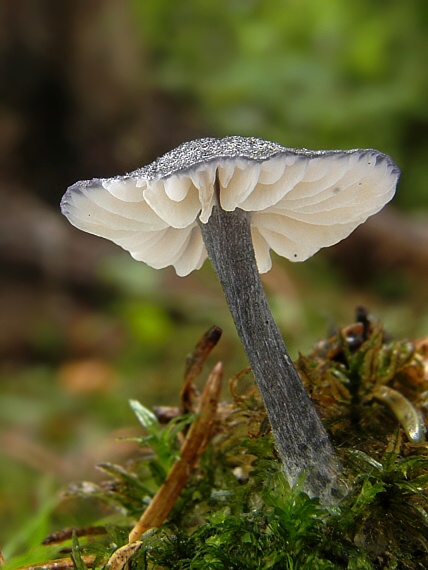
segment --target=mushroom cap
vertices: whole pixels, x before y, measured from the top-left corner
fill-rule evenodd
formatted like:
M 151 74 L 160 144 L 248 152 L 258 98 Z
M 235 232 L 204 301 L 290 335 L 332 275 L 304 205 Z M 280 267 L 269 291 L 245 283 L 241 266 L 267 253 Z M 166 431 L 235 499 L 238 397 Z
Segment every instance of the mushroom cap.
M 313 151 L 289 148 L 259 139 L 232 136 L 221 139 L 206 138 L 184 143 L 148 165 L 123 176 L 78 182 L 68 188 L 60 203 L 62 212 L 74 226 L 89 233 L 109 239 L 131 253 L 134 258 L 158 269 L 172 265 L 178 274 L 183 276 L 201 267 L 207 256 L 198 221 L 206 224 L 218 199 L 215 192 L 215 180 L 217 175 L 220 187 L 219 199 L 221 207 L 228 212 L 239 208 L 250 213 L 253 242 L 259 271 L 266 272 L 271 268 L 270 249 L 292 261 L 304 261 L 322 248 L 339 242 L 393 198 L 400 171 L 389 156 L 372 149 Z

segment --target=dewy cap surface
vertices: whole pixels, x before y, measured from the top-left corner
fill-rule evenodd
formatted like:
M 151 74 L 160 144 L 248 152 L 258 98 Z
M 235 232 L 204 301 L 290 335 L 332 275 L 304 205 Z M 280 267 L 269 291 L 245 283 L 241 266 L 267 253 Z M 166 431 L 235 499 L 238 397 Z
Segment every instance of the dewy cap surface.
M 68 189 L 61 202 L 62 212 L 76 228 L 111 240 L 129 252 L 136 259 L 158 269 L 172 264 L 181 276 L 201 267 L 207 256 L 198 223 L 207 223 L 217 199 L 214 188 L 217 175 L 220 187 L 219 200 L 223 210 L 232 211 L 238 208 L 251 213 L 252 236 L 259 270 L 263 273 L 271 268 L 270 249 L 293 261 L 303 261 L 322 248 L 336 243 L 346 237 L 370 216 L 376 213 L 393 197 L 400 172 L 390 157 L 376 150 L 314 151 L 287 148 L 261 139 L 234 136 L 221 139 L 207 138 L 184 143 L 148 165 L 123 176 L 78 182 Z

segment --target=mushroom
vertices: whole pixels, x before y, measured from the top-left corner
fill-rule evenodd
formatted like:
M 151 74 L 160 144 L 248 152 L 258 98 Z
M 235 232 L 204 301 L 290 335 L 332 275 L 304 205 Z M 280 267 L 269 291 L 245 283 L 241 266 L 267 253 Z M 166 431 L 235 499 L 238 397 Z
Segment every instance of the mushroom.
M 340 464 L 321 421 L 294 366 L 270 310 L 259 275 L 271 268 L 270 249 L 292 261 L 303 261 L 322 248 L 339 242 L 370 216 L 376 213 L 393 197 L 400 172 L 390 157 L 376 150 L 316 151 L 294 149 L 258 139 L 232 136 L 221 139 L 206 138 L 185 143 L 148 165 L 123 176 L 79 182 L 68 188 L 61 202 L 62 213 L 79 229 L 111 240 L 131 253 L 132 257 L 157 269 L 173 265 L 178 275 L 184 276 L 201 267 L 208 255 L 217 274 L 263 399 L 286 476 L 292 485 L 304 472 L 306 492 L 329 504 L 340 494 L 337 480 Z

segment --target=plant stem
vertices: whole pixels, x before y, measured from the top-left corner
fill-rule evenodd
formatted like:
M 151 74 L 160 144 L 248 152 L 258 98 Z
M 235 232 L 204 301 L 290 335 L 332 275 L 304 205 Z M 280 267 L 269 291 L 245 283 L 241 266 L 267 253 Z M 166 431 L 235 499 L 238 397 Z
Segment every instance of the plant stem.
M 331 503 L 337 493 L 336 482 L 339 465 L 327 433 L 309 397 L 285 346 L 282 336 L 273 317 L 264 292 L 256 262 L 252 241 L 249 214 L 239 209 L 228 213 L 217 204 L 206 224 L 200 223 L 203 238 L 209 257 L 218 276 L 238 332 L 249 360 L 269 418 L 278 450 L 283 462 L 284 472 L 292 485 L 303 471 L 306 475 L 305 491 L 312 496 L 317 496 L 326 503 Z
M 214 425 L 218 402 L 220 395 L 223 371 L 222 364 L 218 363 L 212 371 L 207 381 L 200 399 L 199 414 L 192 424 L 189 430 L 180 452 L 180 457 L 173 465 L 167 477 L 134 527 L 129 534 L 129 542 L 133 542 L 139 539 L 143 533 L 151 528 L 160 526 L 168 515 L 189 478 L 198 460 L 210 441 Z

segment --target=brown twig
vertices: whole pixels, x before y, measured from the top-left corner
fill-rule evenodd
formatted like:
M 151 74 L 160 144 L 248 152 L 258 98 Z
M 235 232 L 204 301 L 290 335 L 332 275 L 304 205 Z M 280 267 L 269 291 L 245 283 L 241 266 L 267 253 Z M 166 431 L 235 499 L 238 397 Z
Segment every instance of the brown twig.
M 222 329 L 214 325 L 207 331 L 199 341 L 192 353 L 189 354 L 186 360 L 186 364 L 183 387 L 180 394 L 181 410 L 183 414 L 192 412 L 192 395 L 195 391 L 194 386 L 194 381 L 201 371 L 206 360 L 210 353 L 217 344 L 222 334 Z
M 109 560 L 105 566 L 106 570 L 123 570 L 124 568 L 128 568 L 128 564 L 130 560 L 136 552 L 140 549 L 143 544 L 141 541 L 135 541 L 135 542 L 127 544 L 116 550 Z
M 101 526 L 90 526 L 82 528 L 70 527 L 59 530 L 52 533 L 45 538 L 41 544 L 46 545 L 58 544 L 66 541 L 71 539 L 74 534 L 77 537 L 99 536 L 107 534 L 106 528 Z
M 212 371 L 203 390 L 200 401 L 199 414 L 191 426 L 181 449 L 181 457 L 172 467 L 165 481 L 153 498 L 150 504 L 130 533 L 129 538 L 130 543 L 136 541 L 145 532 L 151 528 L 160 526 L 168 515 L 175 503 L 180 493 L 186 484 L 199 458 L 208 445 L 211 436 L 213 423 L 216 415 L 218 401 L 220 394 L 223 369 L 222 365 L 219 361 Z
M 17 570 L 72 570 L 76 567 L 72 559 L 73 558 L 62 558 L 43 562 L 35 563 L 18 568 Z M 97 560 L 96 555 L 84 555 L 81 557 L 85 565 L 89 568 L 93 568 Z

